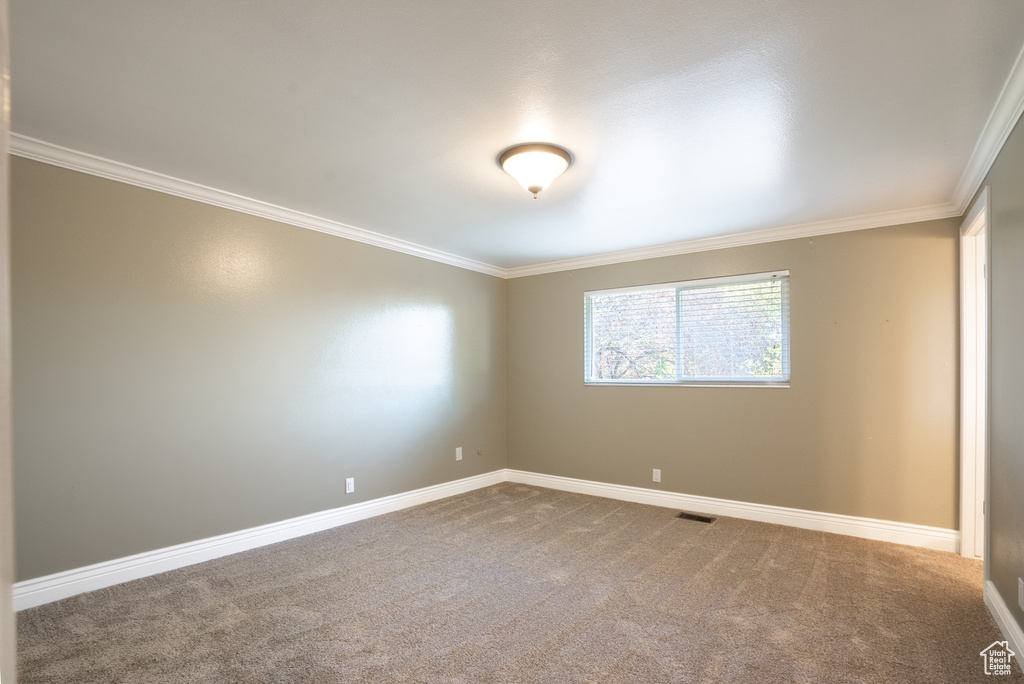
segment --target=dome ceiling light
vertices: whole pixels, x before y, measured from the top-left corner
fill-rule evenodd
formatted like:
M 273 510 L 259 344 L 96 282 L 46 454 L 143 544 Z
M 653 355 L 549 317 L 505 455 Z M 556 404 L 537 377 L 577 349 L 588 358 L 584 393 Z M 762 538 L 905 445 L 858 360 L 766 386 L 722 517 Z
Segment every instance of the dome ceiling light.
M 501 153 L 498 159 L 499 164 L 507 173 L 513 177 L 536 198 L 539 192 L 547 187 L 556 178 L 569 168 L 572 163 L 572 156 L 569 151 L 559 146 L 543 143 L 515 145 Z

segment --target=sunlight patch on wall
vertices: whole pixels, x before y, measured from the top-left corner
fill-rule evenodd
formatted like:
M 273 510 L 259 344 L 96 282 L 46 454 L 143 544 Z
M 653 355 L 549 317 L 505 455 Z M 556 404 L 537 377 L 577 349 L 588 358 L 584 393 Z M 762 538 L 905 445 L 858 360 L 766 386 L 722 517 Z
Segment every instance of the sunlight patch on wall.
M 318 344 L 316 365 L 312 368 L 311 394 L 300 403 L 305 409 L 296 413 L 293 419 L 303 432 L 334 441 L 345 448 L 379 454 L 400 452 L 422 442 L 424 436 L 432 434 L 451 409 L 454 391 L 455 372 L 453 317 L 450 308 L 431 304 L 393 304 L 374 310 L 348 313 L 328 330 Z
M 265 291 L 273 280 L 274 266 L 270 247 L 255 235 L 220 234 L 205 241 L 199 245 L 195 257 L 189 262 L 192 272 L 189 278 L 195 288 L 208 296 L 233 301 L 253 299 Z

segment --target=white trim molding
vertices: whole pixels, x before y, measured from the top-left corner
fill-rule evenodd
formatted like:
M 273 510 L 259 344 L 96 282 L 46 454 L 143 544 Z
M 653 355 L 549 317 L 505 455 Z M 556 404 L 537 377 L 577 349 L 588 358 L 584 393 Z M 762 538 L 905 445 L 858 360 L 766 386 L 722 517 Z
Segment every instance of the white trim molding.
M 964 209 L 954 202 L 795 225 L 769 228 L 734 234 L 688 240 L 657 246 L 627 250 L 511 268 L 500 267 L 331 220 L 76 150 L 16 133 L 11 133 L 9 151 L 13 155 L 104 178 L 344 238 L 506 279 L 668 256 L 897 225 L 960 216 Z M 994 117 L 1006 108 L 997 107 Z M 989 125 L 998 123 L 992 118 Z
M 633 249 L 506 269 L 504 278 L 515 278 L 685 254 L 766 243 L 913 223 L 959 216 L 964 212 L 951 203 L 885 212 L 838 219 L 770 228 L 734 234 L 696 239 L 645 248 Z
M 986 580 L 984 584 L 984 600 L 1005 639 L 1009 642 L 1010 648 L 1017 654 L 1019 659 L 1024 660 L 1024 631 L 1015 619 L 1010 609 L 1003 599 L 994 583 L 990 580 Z
M 1007 78 L 949 202 L 943 204 L 809 223 L 771 228 L 729 235 L 690 240 L 646 248 L 634 249 L 506 269 L 503 277 L 515 278 L 653 258 L 845 232 L 962 216 L 985 179 L 1007 139 L 1024 112 L 1024 50 L 1022 48 Z
M 751 503 L 562 477 L 515 470 L 507 470 L 507 481 L 632 502 L 757 521 L 908 545 L 956 553 L 959 549 L 959 532 L 955 530 L 905 523 Z
M 1024 48 L 1022 48 L 998 97 L 954 193 L 952 204 L 960 208 L 960 213 L 964 212 L 986 177 L 1007 139 L 1024 111 Z
M 949 202 L 927 206 L 696 239 L 655 246 L 547 262 L 512 268 L 503 268 L 371 231 L 162 174 L 11 132 L 9 150 L 11 154 L 225 208 L 369 244 L 501 278 L 516 278 L 654 258 L 890 226 L 961 216 L 976 193 L 1024 110 L 1024 54 L 1022 50 L 1008 76 Z
M 25 158 L 223 208 L 380 247 L 473 271 L 504 278 L 505 270 L 495 266 L 378 233 L 203 185 L 61 146 L 15 133 L 10 135 L 9 153 Z
M 21 610 L 87 592 L 298 537 L 500 483 L 505 481 L 504 470 L 488 473 L 278 522 L 151 551 L 15 583 L 14 588 L 14 610 Z
M 503 469 L 463 479 L 235 532 L 155 550 L 16 583 L 14 587 L 15 610 L 21 610 L 80 594 L 305 535 L 504 482 L 511 482 L 652 505 L 714 514 L 953 552 L 958 552 L 959 535 L 957 531 L 918 525 L 734 501 L 576 479 L 508 469 Z
M 507 269 L 360 228 L 156 172 L 16 133 L 11 133 L 9 152 L 17 156 L 100 177 L 336 236 L 506 279 L 668 256 L 918 222 L 960 216 L 964 210 L 951 203 L 878 213 L 683 241 L 662 245 L 549 262 Z

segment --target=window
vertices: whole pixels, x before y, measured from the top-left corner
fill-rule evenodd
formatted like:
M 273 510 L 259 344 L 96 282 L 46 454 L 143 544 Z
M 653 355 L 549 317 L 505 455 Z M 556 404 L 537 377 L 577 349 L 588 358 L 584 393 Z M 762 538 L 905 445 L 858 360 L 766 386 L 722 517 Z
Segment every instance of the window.
M 645 384 L 751 384 L 784 385 L 789 382 L 789 271 L 775 272 L 585 292 L 585 381 L 589 383 Z

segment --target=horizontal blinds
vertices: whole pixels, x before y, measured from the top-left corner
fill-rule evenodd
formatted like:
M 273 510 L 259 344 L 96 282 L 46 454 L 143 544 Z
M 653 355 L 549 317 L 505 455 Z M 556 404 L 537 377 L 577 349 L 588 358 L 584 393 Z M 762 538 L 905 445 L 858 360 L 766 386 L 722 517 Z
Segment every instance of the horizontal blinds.
M 586 293 L 586 380 L 596 382 L 783 382 L 789 379 L 789 272 L 779 272 L 592 292 Z
M 591 316 L 590 331 L 592 359 L 590 380 L 619 380 L 674 381 L 676 377 L 677 329 L 676 288 L 664 288 L 589 295 Z
M 678 309 L 679 367 L 681 377 L 699 379 L 782 380 L 788 378 L 788 306 L 784 306 L 783 287 L 789 281 L 784 276 L 762 280 L 680 288 Z

